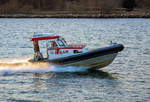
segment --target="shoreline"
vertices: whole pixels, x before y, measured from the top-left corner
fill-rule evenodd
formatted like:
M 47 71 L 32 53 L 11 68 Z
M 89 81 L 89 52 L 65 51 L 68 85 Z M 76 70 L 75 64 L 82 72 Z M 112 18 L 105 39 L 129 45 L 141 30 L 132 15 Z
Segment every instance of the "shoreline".
M 73 14 L 69 13 L 71 14 L 0 14 L 0 18 L 150 18 L 150 13 L 144 14 Z

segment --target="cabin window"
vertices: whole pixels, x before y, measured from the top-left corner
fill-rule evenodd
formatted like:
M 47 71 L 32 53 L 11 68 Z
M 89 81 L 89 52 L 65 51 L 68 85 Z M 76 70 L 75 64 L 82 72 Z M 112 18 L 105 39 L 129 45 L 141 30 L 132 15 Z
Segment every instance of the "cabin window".
M 66 45 L 62 42 L 64 41 L 59 40 L 56 42 L 60 45 L 58 46 L 64 46 Z
M 57 43 L 55 41 L 51 41 L 47 43 L 47 48 L 50 48 L 57 47 Z
M 63 37 L 62 39 L 62 43 L 63 41 L 66 46 L 67 44 L 67 43 Z
M 54 40 L 51 44 L 52 47 L 56 47 L 57 45 L 55 41 Z

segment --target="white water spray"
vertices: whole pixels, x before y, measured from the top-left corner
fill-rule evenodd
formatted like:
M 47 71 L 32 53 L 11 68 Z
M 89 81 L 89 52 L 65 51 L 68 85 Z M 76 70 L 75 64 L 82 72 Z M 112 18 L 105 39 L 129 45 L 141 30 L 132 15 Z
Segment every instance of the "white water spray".
M 0 59 L 0 75 L 10 74 L 19 73 L 21 72 L 22 73 L 26 72 L 37 73 L 55 72 L 79 72 L 87 70 L 88 68 L 83 67 L 79 67 L 65 66 L 61 66 L 53 65 L 49 63 L 44 62 L 40 62 L 32 63 L 27 61 L 32 58 L 7 58 L 5 59 Z

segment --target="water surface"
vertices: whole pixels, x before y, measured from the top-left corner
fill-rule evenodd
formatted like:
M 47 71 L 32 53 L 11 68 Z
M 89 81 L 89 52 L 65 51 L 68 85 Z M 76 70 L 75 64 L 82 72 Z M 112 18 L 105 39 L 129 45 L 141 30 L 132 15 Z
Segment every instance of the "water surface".
M 0 19 L 0 63 L 4 63 L 0 67 L 0 101 L 13 102 L 80 102 L 146 102 L 150 102 L 150 19 Z M 34 32 L 43 33 L 58 34 L 62 36 L 70 43 L 83 43 L 88 45 L 89 49 L 98 48 L 102 45 L 107 44 L 111 41 L 121 43 L 126 46 L 125 47 L 124 51 L 120 53 L 112 64 L 98 71 L 88 71 L 85 69 L 77 67 L 65 67 L 53 65 L 49 65 L 44 63 L 36 64 L 34 65 L 27 62 L 33 55 L 33 46 L 30 39 Z M 45 47 L 44 43 L 41 43 L 42 48 L 42 52 L 46 54 L 44 46 Z

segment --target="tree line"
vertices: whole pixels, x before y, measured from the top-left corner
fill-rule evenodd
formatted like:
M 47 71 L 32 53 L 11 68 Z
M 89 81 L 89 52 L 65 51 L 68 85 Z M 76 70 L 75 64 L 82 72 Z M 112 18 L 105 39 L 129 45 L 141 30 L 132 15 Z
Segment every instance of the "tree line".
M 23 11 L 29 10 L 33 10 L 50 11 L 56 11 L 54 10 L 63 11 L 86 11 L 95 10 L 93 11 L 100 10 L 109 10 L 119 8 L 124 8 L 128 10 L 126 11 L 130 11 L 134 9 L 135 8 L 145 9 L 149 9 L 150 7 L 150 0 L 0 0 L 0 13 L 2 10 L 7 11 L 18 11 L 25 10 Z

